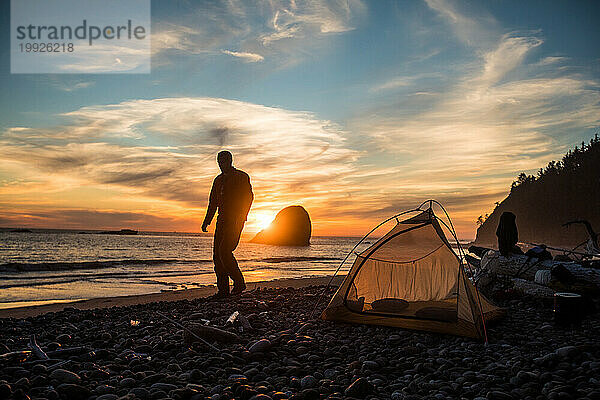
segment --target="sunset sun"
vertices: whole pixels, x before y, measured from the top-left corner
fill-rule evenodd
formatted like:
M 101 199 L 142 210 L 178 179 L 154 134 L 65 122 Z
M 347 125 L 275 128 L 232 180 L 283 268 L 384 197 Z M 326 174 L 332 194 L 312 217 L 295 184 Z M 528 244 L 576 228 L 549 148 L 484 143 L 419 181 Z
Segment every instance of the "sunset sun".
M 260 230 L 266 229 L 266 228 L 270 226 L 270 225 L 274 219 L 274 215 L 272 213 L 266 212 L 259 212 L 254 214 L 254 225 Z

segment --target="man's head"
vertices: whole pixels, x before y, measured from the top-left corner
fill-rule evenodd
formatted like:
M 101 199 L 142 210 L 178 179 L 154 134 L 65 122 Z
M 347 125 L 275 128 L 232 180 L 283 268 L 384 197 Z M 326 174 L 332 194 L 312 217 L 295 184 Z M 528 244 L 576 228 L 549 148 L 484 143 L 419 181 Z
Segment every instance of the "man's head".
M 217 156 L 217 161 L 220 168 L 223 173 L 227 172 L 231 170 L 232 168 L 232 154 L 228 151 L 224 150 L 226 151 L 220 151 Z

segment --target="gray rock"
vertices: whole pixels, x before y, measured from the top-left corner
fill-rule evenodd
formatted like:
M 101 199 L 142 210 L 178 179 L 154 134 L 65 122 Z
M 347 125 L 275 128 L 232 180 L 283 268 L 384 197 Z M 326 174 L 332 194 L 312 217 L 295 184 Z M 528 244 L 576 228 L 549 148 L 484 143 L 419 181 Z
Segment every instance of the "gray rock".
M 169 398 L 169 396 L 165 391 L 161 390 L 156 390 L 151 392 L 150 397 L 152 399 L 159 400 Z
M 161 390 L 167 393 L 178 388 L 177 387 L 176 385 L 167 383 L 158 382 L 151 385 L 150 390 Z
M 548 365 L 553 363 L 558 357 L 557 353 L 549 353 L 545 355 L 534 359 L 533 361 L 537 364 L 542 365 Z
M 84 400 L 88 398 L 91 394 L 89 390 L 85 387 L 75 384 L 71 384 L 63 383 L 56 387 L 56 390 L 62 398 L 73 400 Z
M 574 346 L 566 346 L 564 347 L 558 348 L 555 352 L 559 357 L 564 358 L 571 358 L 579 354 L 579 350 Z
M 250 346 L 250 348 L 248 349 L 250 353 L 256 353 L 261 352 L 263 353 L 267 351 L 271 348 L 271 342 L 267 339 L 261 339 Z
M 399 391 L 394 391 L 391 395 L 391 400 L 402 400 L 405 398 L 405 394 L 403 392 Z
M 527 371 L 519 371 L 516 377 L 518 381 L 522 383 L 526 382 L 535 381 L 537 380 L 537 376 L 535 373 Z
M 379 368 L 379 364 L 377 362 L 373 361 L 364 361 L 362 365 L 365 369 L 371 370 L 373 371 L 378 369 Z
M 301 388 L 303 389 L 312 388 L 316 387 L 318 382 L 317 382 L 316 378 L 310 375 L 307 375 L 301 379 Z
M 21 377 L 16 383 L 15 381 L 15 386 L 20 387 L 28 387 L 30 384 L 29 379 L 25 377 Z
M 136 398 L 143 399 L 147 399 L 149 396 L 149 392 L 147 389 L 139 387 L 135 387 L 130 390 L 129 393 L 135 395 Z
M 41 364 L 37 364 L 32 367 L 32 372 L 35 374 L 43 374 L 47 373 L 47 368 L 45 365 Z
M 107 372 L 103 370 L 99 369 L 94 369 L 89 372 L 89 377 L 90 377 L 96 380 L 103 380 L 109 378 L 110 374 Z
M 118 396 L 114 394 L 104 394 L 96 398 L 96 400 L 114 400 L 118 399 Z
M 333 378 L 338 375 L 338 372 L 334 369 L 326 369 L 323 373 L 325 377 L 329 379 Z
M 119 384 L 122 387 L 132 387 L 136 384 L 136 380 L 132 378 L 128 377 L 130 378 L 125 378 L 120 381 Z
M 167 370 L 171 372 L 179 372 L 181 371 L 181 367 L 178 364 L 172 363 L 168 365 Z
M 11 388 L 8 384 L 4 383 L 0 384 L 0 398 L 9 398 L 12 392 Z
M 195 390 L 193 391 L 201 392 L 205 392 L 205 388 L 201 385 L 189 383 L 186 385 L 186 389 Z
M 213 395 L 217 395 L 222 392 L 223 392 L 224 388 L 224 386 L 222 385 L 217 385 L 212 388 L 211 389 L 210 394 Z
M 259 374 L 259 370 L 256 368 L 251 368 L 247 370 L 246 370 L 243 375 L 248 376 L 246 377 L 251 378 Z
M 311 388 L 307 389 L 303 389 L 300 393 L 302 397 L 300 397 L 304 400 L 319 400 L 320 398 L 319 392 L 315 389 L 309 389 Z
M 487 393 L 487 399 L 490 400 L 513 400 L 513 396 L 505 392 L 497 391 L 491 391 Z
M 374 385 L 372 386 L 378 387 L 382 386 L 384 384 L 384 380 L 377 378 L 373 379 L 372 378 L 371 383 Z
M 70 371 L 63 369 L 56 369 L 50 374 L 50 378 L 55 379 L 63 383 L 77 384 L 81 382 L 81 378 L 76 374 Z
M 95 392 L 96 393 L 100 395 L 107 394 L 111 394 L 115 392 L 116 392 L 116 388 L 112 386 L 108 385 L 100 385 L 96 387 Z

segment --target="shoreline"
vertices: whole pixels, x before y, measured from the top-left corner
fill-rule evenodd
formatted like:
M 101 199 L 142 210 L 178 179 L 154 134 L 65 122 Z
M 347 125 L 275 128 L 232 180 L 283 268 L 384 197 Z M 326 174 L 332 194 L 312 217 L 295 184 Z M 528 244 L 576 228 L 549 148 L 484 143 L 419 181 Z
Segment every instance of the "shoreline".
M 22 319 L 52 312 L 58 312 L 68 308 L 72 308 L 80 310 L 87 310 L 99 308 L 121 307 L 165 301 L 172 302 L 172 301 L 189 300 L 208 297 L 216 292 L 216 286 L 207 286 L 205 287 L 137 295 L 103 297 L 80 300 L 66 301 L 46 304 L 0 309 L 0 318 L 13 318 Z M 296 278 L 285 278 L 247 283 L 247 292 L 259 288 L 299 288 L 309 286 L 326 285 L 332 275 L 318 277 Z M 335 277 L 332 282 L 332 286 L 338 286 L 345 277 L 344 273 Z

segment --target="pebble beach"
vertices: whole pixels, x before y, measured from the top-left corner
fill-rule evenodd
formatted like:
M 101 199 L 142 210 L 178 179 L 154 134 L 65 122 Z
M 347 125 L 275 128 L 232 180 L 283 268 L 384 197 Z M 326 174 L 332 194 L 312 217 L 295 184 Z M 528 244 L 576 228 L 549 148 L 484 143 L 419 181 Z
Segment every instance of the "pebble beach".
M 600 343 L 597 339 L 600 323 L 598 315 L 588 316 L 579 329 L 554 327 L 551 303 L 521 297 L 497 303 L 507 309 L 507 317 L 488 327 L 489 343 L 467 338 L 376 326 L 339 324 L 308 317 L 325 285 L 309 285 L 315 280 L 306 280 L 307 287 L 297 283 L 292 287 L 258 287 L 239 296 L 218 300 L 203 297 L 101 308 L 79 309 L 69 306 L 64 309 L 21 318 L 0 318 L 0 398 L 27 399 L 213 399 L 272 400 L 285 399 L 534 399 L 600 399 Z M 184 340 L 186 333 L 181 327 L 163 318 L 160 313 L 186 327 L 196 324 L 208 324 L 236 334 L 238 339 L 232 342 L 212 341 L 217 350 L 197 341 Z M 35 334 L 37 342 L 51 360 L 39 360 L 32 356 L 5 354 L 27 349 L 31 334 Z M 327 288 L 315 314 L 319 315 L 337 288 Z M 236 310 L 251 326 L 226 321 Z

